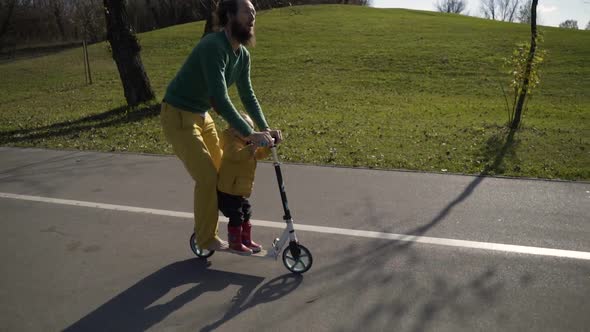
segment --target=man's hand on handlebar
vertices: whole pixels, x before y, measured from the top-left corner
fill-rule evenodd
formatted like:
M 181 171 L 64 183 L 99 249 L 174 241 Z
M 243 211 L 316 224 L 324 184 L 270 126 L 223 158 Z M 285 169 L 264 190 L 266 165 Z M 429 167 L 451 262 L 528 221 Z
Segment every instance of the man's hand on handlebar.
M 265 129 L 264 132 L 270 133 L 271 137 L 274 138 L 274 144 L 277 145 L 281 143 L 283 139 L 282 134 L 283 133 L 279 130 L 277 130 Z

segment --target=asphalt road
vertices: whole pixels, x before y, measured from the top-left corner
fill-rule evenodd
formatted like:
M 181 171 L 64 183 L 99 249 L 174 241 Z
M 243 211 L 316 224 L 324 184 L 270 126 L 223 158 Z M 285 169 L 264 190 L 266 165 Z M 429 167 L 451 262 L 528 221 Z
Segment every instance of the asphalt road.
M 195 258 L 188 246 L 193 221 L 185 216 L 192 211 L 192 183 L 175 157 L 5 148 L 0 147 L 0 323 L 0 331 L 236 331 L 590 331 L 590 183 L 583 183 L 475 177 L 468 176 L 291 165 L 282 165 L 287 191 L 300 242 L 313 251 L 313 268 L 302 276 L 291 275 L 279 261 L 217 253 L 207 261 Z M 260 163 L 253 198 L 254 220 L 281 222 L 283 214 L 272 164 Z M 267 246 L 280 232 L 279 228 L 255 226 L 255 239 Z M 96 203 L 96 207 L 74 206 L 50 199 Z M 150 214 L 140 209 L 156 209 L 165 213 Z M 389 239 L 401 235 L 412 235 L 403 241 Z

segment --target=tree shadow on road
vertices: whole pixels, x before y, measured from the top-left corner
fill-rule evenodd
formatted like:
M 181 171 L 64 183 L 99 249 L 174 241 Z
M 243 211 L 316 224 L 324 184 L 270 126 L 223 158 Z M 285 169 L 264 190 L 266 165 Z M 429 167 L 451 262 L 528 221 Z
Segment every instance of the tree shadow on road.
M 486 177 L 494 174 L 501 173 L 503 168 L 503 162 L 507 156 L 514 157 L 516 148 L 518 144 L 514 137 L 517 131 L 511 129 L 504 138 L 502 134 L 490 137 L 483 149 L 484 161 L 493 161 L 486 165 L 480 174 L 452 201 L 443 209 L 429 222 L 405 234 L 412 236 L 417 236 L 422 235 L 441 221 L 450 213 L 453 208 L 463 202 L 470 196 Z M 411 242 L 406 243 L 410 244 Z
M 499 330 L 515 318 L 509 310 L 503 310 L 502 306 L 510 295 L 509 290 L 526 288 L 535 283 L 535 277 L 520 265 L 498 264 L 479 260 L 474 267 L 473 261 L 463 262 L 461 258 L 451 254 L 424 252 L 399 241 L 375 240 L 368 246 L 360 246 L 352 244 L 334 248 L 334 252 L 324 252 L 323 255 L 339 257 L 329 264 L 318 265 L 310 276 L 314 280 L 331 280 L 316 287 L 313 281 L 307 289 L 311 296 L 319 299 L 313 304 L 322 307 L 335 303 L 340 308 L 350 308 L 350 313 L 335 325 L 330 331 L 352 331 L 361 326 L 363 330 L 376 331 L 418 331 L 436 330 L 437 324 L 452 324 L 466 330 L 481 328 L 481 319 L 494 321 Z M 292 308 L 294 312 L 304 311 L 306 303 Z M 506 278 L 506 270 L 517 274 L 517 278 Z
M 301 277 L 294 277 L 289 274 L 274 279 L 266 283 L 248 300 L 251 294 L 265 278 L 261 277 L 209 269 L 207 260 L 195 258 L 168 265 L 148 276 L 65 329 L 66 332 L 83 331 L 145 331 L 157 324 L 174 312 L 207 292 L 218 292 L 232 285 L 239 285 L 240 289 L 234 298 L 232 307 L 223 317 L 202 330 L 213 330 L 244 311 L 261 303 L 273 301 L 289 293 L 298 287 L 301 281 Z M 188 290 L 166 303 L 153 305 L 170 291 L 184 285 L 195 285 Z
M 160 112 L 160 104 L 152 104 L 134 108 L 126 106 L 119 107 L 99 114 L 90 115 L 76 120 L 70 120 L 39 127 L 0 132 L 0 145 L 27 142 L 31 143 L 46 139 L 61 137 L 75 139 L 82 133 L 92 130 L 116 126 L 123 124 L 133 123 L 158 116 Z
M 426 268 L 419 251 L 413 248 L 413 237 L 423 235 L 447 217 L 455 207 L 467 199 L 487 176 L 497 173 L 501 168 L 506 157 L 514 157 L 517 144 L 514 131 L 491 137 L 482 150 L 490 162 L 476 178 L 472 181 L 429 222 L 404 233 L 408 237 L 399 241 L 383 241 L 377 240 L 367 249 L 362 249 L 354 245 L 338 250 L 340 258 L 337 262 L 317 268 L 313 274 L 315 278 L 328 278 L 335 275 L 340 277 L 328 286 L 317 290 L 319 298 L 327 302 L 334 301 L 341 289 L 355 289 L 354 284 L 360 289 L 345 297 L 346 306 L 354 307 L 357 302 L 372 287 L 392 290 L 392 293 L 383 293 L 377 304 L 364 307 L 360 310 L 361 318 L 357 325 L 369 330 L 380 330 L 387 326 L 387 330 L 422 331 L 432 328 L 438 320 L 454 316 L 457 324 L 470 325 L 474 317 L 494 315 L 498 325 L 512 318 L 510 314 L 494 307 L 501 302 L 507 288 L 522 288 L 534 283 L 534 277 L 524 270 L 515 285 L 502 279 L 502 267 L 491 265 L 471 269 L 463 273 L 434 268 Z M 349 330 L 345 319 L 342 326 L 333 330 Z M 449 256 L 448 261 L 453 262 L 453 256 Z M 373 218 L 380 218 L 374 214 Z

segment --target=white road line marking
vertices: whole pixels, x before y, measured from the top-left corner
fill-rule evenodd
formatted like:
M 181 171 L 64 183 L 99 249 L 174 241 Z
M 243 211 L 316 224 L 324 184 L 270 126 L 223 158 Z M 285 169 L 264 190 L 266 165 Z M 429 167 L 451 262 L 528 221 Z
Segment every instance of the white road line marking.
M 369 231 L 345 229 L 339 228 L 309 225 L 305 225 L 297 223 L 296 226 L 297 230 L 329 234 L 369 238 L 411 242 L 445 246 L 459 247 L 535 255 L 577 259 L 590 260 L 590 252 L 577 251 L 525 246 L 462 240 L 398 234 Z M 193 213 L 118 205 L 44 197 L 14 194 L 8 193 L 0 193 L 0 198 L 16 199 L 30 201 L 73 206 L 95 208 L 109 210 L 151 214 L 172 217 L 193 219 Z M 283 229 L 285 227 L 283 222 L 278 222 L 259 220 L 252 220 L 253 224 L 258 226 Z M 227 219 L 221 218 L 221 222 L 227 222 Z

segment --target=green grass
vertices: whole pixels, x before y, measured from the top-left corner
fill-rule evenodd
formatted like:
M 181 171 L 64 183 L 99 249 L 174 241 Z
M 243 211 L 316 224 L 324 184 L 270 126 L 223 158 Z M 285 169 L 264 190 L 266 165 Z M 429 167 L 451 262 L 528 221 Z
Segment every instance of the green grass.
M 590 32 L 542 27 L 548 56 L 541 68 L 541 82 L 525 114 L 523 128 L 510 140 L 504 127 L 508 117 L 500 85 L 510 79 L 502 67 L 504 57 L 509 57 L 516 43 L 529 40 L 529 27 L 461 16 L 407 10 L 379 9 L 351 6 L 313 6 L 285 8 L 261 12 L 257 18 L 258 47 L 251 49 L 253 60 L 252 78 L 255 90 L 271 126 L 284 130 L 287 139 L 279 150 L 285 161 L 305 163 L 482 174 L 590 180 L 590 67 L 586 64 L 590 53 Z M 90 56 L 94 85 L 85 85 L 81 48 L 44 57 L 0 64 L 0 144 L 7 146 L 25 146 L 161 153 L 172 153 L 160 130 L 157 104 L 130 111 L 126 108 L 119 76 L 105 43 L 90 46 Z M 204 23 L 198 22 L 140 34 L 143 61 L 156 94 L 161 98 L 167 85 L 200 36 Z M 233 87 L 230 93 L 241 109 Z

